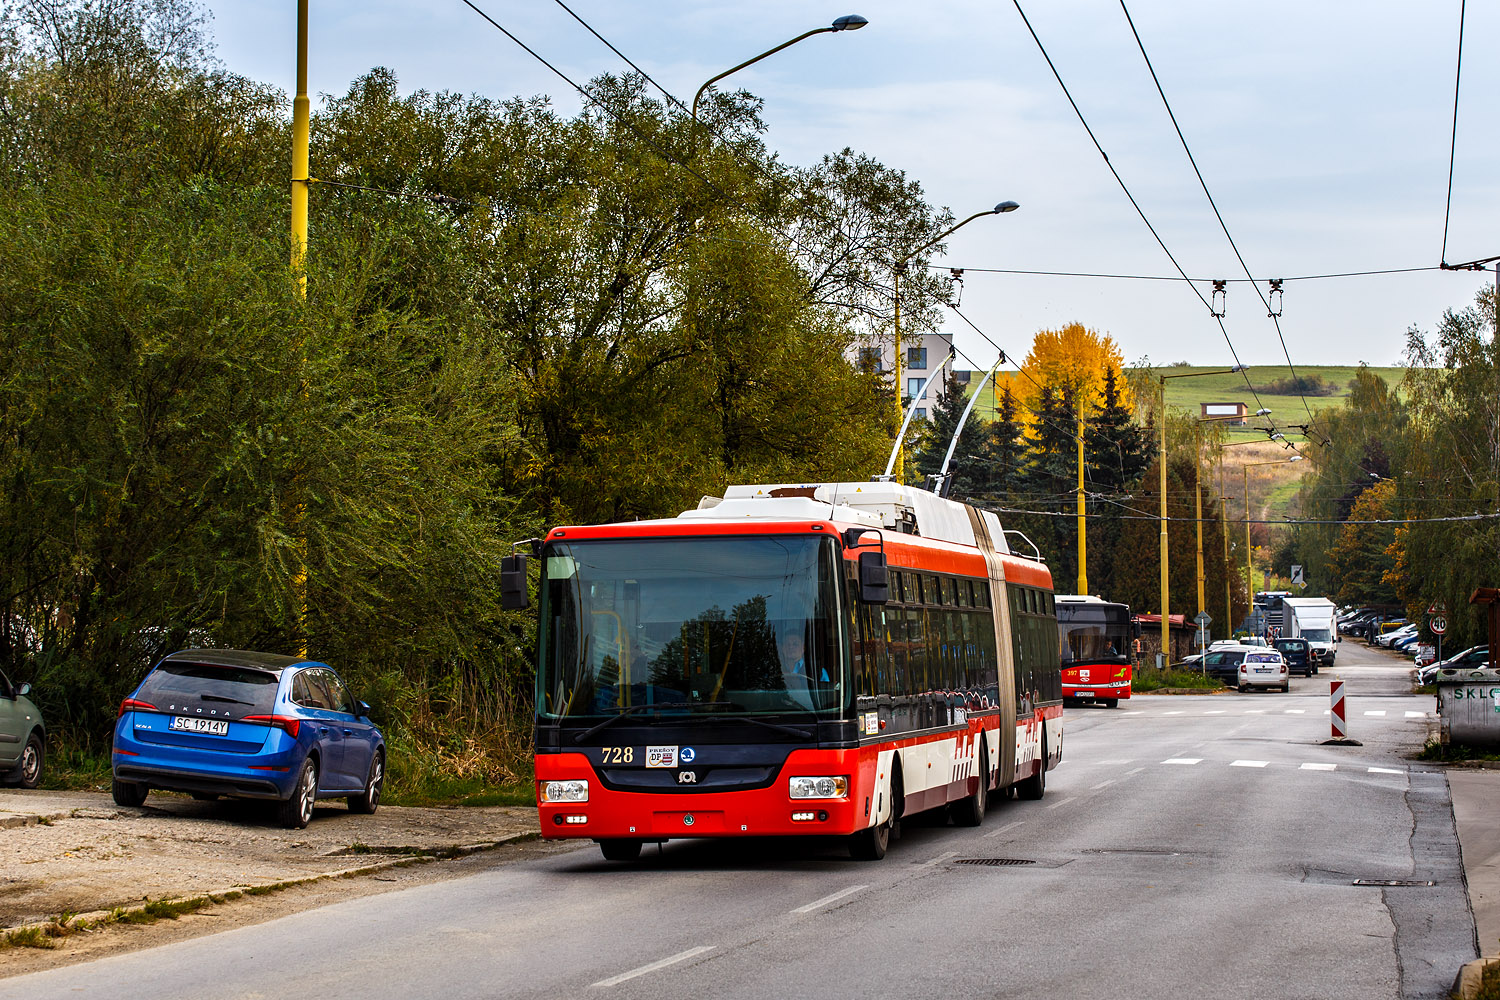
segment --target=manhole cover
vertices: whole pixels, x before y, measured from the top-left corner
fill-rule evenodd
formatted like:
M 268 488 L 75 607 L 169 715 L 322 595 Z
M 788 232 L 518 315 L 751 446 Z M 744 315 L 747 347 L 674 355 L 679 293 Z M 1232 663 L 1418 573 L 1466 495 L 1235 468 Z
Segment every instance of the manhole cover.
M 1428 887 L 1435 886 L 1436 882 L 1429 880 L 1376 879 L 1356 879 L 1351 883 L 1356 886 L 1405 887 Z
M 995 866 L 1022 866 L 1035 864 L 1034 860 L 1024 859 L 1002 858 L 969 858 L 955 860 L 953 864 L 968 865 Z

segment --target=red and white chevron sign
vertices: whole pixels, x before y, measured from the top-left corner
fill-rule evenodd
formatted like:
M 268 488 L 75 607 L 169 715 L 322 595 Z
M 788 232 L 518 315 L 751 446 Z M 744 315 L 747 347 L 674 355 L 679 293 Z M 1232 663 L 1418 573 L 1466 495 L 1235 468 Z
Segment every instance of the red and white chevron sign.
M 1342 739 L 1347 737 L 1347 726 L 1345 705 L 1344 680 L 1331 680 L 1330 685 L 1332 739 Z

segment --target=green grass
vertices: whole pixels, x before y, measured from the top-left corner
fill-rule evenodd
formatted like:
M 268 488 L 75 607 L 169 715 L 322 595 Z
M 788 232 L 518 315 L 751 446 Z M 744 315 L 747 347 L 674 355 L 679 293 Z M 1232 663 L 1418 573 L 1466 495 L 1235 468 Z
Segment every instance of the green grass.
M 1188 688 L 1209 690 L 1223 688 L 1222 683 L 1218 680 L 1190 670 L 1174 668 L 1158 671 L 1153 666 L 1134 672 L 1132 679 L 1132 692 L 1143 693 L 1170 688 Z
M 1431 739 L 1424 746 L 1422 751 L 1417 755 L 1417 759 L 1440 762 L 1485 761 L 1500 761 L 1500 753 L 1492 750 L 1483 750 L 1459 744 L 1444 744 L 1436 739 Z
M 395 787 L 388 786 L 382 802 L 396 806 L 535 806 L 536 794 L 533 782 L 493 786 L 476 777 L 462 777 L 439 774 L 425 775 L 422 780 Z

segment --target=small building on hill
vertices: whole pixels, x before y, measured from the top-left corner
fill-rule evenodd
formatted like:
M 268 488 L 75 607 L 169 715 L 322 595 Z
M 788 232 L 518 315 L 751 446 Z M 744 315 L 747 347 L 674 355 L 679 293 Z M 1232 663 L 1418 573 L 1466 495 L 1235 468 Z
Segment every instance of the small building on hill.
M 1234 403 L 1201 403 L 1201 418 L 1215 418 L 1225 423 L 1238 426 L 1244 426 L 1247 422 L 1249 414 L 1248 406 L 1241 402 Z

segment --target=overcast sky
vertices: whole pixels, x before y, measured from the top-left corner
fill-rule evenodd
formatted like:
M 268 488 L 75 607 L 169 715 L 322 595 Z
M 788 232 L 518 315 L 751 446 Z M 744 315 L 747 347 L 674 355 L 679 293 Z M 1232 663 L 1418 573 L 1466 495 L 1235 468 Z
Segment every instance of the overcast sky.
M 981 273 L 988 269 L 1175 275 L 1171 264 L 1099 157 L 1012 2 L 959 0 L 943 4 L 861 0 L 847 7 L 778 0 L 732 4 L 706 0 L 565 0 L 574 11 L 677 96 L 687 101 L 704 79 L 808 29 L 856 12 L 871 22 L 858 32 L 817 35 L 725 81 L 764 97 L 768 144 L 788 163 L 807 164 L 846 145 L 905 171 L 960 218 L 1009 198 L 1022 204 L 1016 213 L 977 220 L 950 240 L 945 266 L 966 268 L 961 309 L 1006 351 L 1024 355 L 1036 330 L 1076 321 L 1114 336 L 1127 360 L 1232 364 L 1230 345 L 1187 283 Z M 1442 256 L 1460 0 L 1132 1 L 1129 12 L 1229 230 L 1256 279 L 1437 266 Z M 1205 279 L 1245 277 L 1191 170 L 1117 0 L 1023 0 L 1022 6 L 1111 162 L 1188 276 Z M 458 0 L 312 0 L 310 78 L 315 103 L 375 65 L 393 68 L 404 89 L 453 90 L 496 98 L 547 93 L 564 113 L 578 109 L 578 95 Z M 1397 364 L 1409 325 L 1431 329 L 1444 309 L 1464 307 L 1495 274 L 1433 272 L 1287 282 L 1281 324 L 1293 364 Z M 1447 261 L 1455 264 L 1500 253 L 1500 145 L 1493 107 L 1500 85 L 1500 3 L 1468 7 Z M 295 0 L 209 0 L 219 55 L 230 70 L 292 91 L 294 82 Z M 474 0 L 479 6 L 576 81 L 627 67 L 552 0 Z M 1242 281 L 1229 287 L 1225 325 L 1238 357 L 1249 364 L 1286 364 L 1274 326 L 1251 288 Z M 960 350 L 983 365 L 995 351 L 953 317 Z

